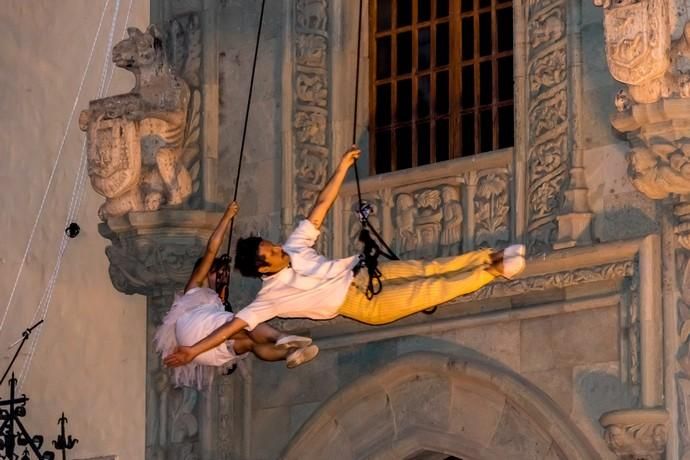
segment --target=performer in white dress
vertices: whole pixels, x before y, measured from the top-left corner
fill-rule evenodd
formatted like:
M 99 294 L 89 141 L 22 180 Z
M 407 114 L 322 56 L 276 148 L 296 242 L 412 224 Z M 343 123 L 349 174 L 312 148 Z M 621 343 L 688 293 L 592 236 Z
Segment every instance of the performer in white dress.
M 234 313 L 225 311 L 223 301 L 215 289 L 228 285 L 223 278 L 228 276 L 227 268 L 222 260 L 216 257 L 229 223 L 238 210 L 237 204 L 233 202 L 228 207 L 223 217 L 209 240 L 204 256 L 198 260 L 182 295 L 178 295 L 155 335 L 156 350 L 163 356 L 173 353 L 180 346 L 190 346 L 202 339 L 216 329 L 234 318 Z M 311 344 L 311 338 L 285 334 L 263 323 L 250 332 L 241 331 L 215 347 L 200 354 L 187 364 L 173 369 L 173 382 L 178 386 L 193 386 L 200 388 L 210 383 L 218 368 L 229 368 L 252 352 L 260 359 L 268 361 L 286 360 L 287 366 L 291 368 L 312 360 L 318 353 L 318 346 Z

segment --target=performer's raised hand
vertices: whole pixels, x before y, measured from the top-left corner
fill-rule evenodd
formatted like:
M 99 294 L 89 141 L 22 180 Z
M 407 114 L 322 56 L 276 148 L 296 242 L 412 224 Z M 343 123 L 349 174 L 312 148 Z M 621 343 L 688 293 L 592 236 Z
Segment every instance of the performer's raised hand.
M 361 154 L 361 149 L 356 145 L 352 145 L 343 155 L 341 160 L 341 164 L 347 168 L 351 167 L 360 156 Z
M 231 218 L 237 215 L 237 214 L 239 210 L 239 206 L 237 202 L 236 201 L 232 201 L 228 206 L 226 212 L 229 216 Z
M 175 348 L 174 352 L 164 358 L 164 365 L 168 367 L 178 367 L 187 364 L 193 360 L 195 356 L 193 352 L 191 347 L 179 346 Z

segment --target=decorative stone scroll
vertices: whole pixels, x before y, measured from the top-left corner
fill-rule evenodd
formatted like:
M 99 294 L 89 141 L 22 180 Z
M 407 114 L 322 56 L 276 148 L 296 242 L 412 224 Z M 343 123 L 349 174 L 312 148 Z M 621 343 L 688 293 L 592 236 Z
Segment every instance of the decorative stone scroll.
M 527 21 L 527 66 L 529 89 L 528 94 L 527 151 L 527 234 L 528 250 L 532 253 L 547 252 L 556 238 L 558 210 L 563 201 L 563 193 L 567 180 L 567 174 L 570 167 L 568 150 L 569 118 L 573 116 L 569 111 L 567 100 L 571 97 L 567 72 L 568 59 L 567 50 L 567 26 L 568 2 L 561 0 L 529 0 Z
M 294 63 L 293 86 L 295 90 L 292 124 L 294 142 L 293 155 L 294 184 L 293 188 L 294 204 L 294 218 L 302 218 L 306 216 L 313 205 L 319 192 L 328 180 L 329 156 L 329 145 L 328 141 L 329 123 L 328 50 L 329 33 L 328 28 L 328 5 L 326 0 L 296 0 L 294 15 Z M 328 236 L 322 236 L 319 240 L 319 249 L 328 253 Z
M 154 211 L 165 205 L 182 205 L 194 191 L 189 169 L 198 159 L 199 112 L 198 91 L 191 94 L 189 84 L 172 69 L 165 54 L 164 38 L 155 26 L 150 26 L 145 33 L 133 27 L 128 30 L 128 37 L 113 48 L 113 59 L 116 65 L 133 73 L 136 79 L 134 88 L 128 93 L 91 101 L 88 109 L 80 114 L 80 128 L 87 132 L 88 145 L 87 156 L 89 177 L 96 192 L 106 197 L 106 202 L 99 208 L 99 216 L 103 220 L 124 215 L 132 211 Z M 185 61 L 191 66 L 198 65 L 193 58 Z

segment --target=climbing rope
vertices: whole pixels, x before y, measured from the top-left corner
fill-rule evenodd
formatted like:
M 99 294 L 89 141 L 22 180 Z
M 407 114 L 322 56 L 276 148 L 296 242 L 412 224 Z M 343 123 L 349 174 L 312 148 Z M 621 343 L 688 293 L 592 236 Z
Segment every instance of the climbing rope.
M 378 256 L 382 255 L 390 260 L 399 260 L 399 258 L 386 243 L 382 237 L 371 224 L 368 219 L 373 210 L 362 198 L 357 162 L 355 159 L 354 169 L 358 199 L 358 209 L 357 213 L 362 227 L 359 238 L 364 247 L 361 259 L 362 265 L 367 268 L 369 279 L 366 291 L 366 297 L 370 300 L 382 290 L 381 273 L 378 268 Z M 356 61 L 356 70 L 353 119 L 352 130 L 352 145 L 357 144 L 357 121 L 359 90 L 362 28 L 363 0 L 359 0 L 359 7 Z
M 257 31 L 249 89 L 247 99 L 241 140 L 238 166 L 235 178 L 233 198 L 233 201 L 237 201 L 240 178 L 248 125 L 248 121 L 251 107 L 257 61 L 263 23 L 266 0 L 262 0 Z M 233 233 L 235 216 L 233 216 L 230 222 L 227 247 L 226 253 L 221 257 L 224 261 L 225 272 L 223 278 L 218 280 L 218 292 L 221 293 L 228 288 L 232 260 L 230 256 L 231 244 Z M 232 311 L 232 307 L 226 294 L 224 301 L 225 307 L 227 311 Z

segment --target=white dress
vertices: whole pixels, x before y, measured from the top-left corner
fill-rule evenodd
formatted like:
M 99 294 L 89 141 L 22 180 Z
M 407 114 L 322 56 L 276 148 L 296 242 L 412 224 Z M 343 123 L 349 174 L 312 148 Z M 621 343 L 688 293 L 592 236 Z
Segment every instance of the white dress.
M 173 352 L 176 346 L 190 346 L 202 339 L 222 325 L 232 320 L 233 313 L 225 311 L 222 302 L 215 291 L 210 288 L 192 288 L 183 295 L 177 295 L 174 302 L 157 331 L 154 340 L 156 351 L 164 357 Z M 176 386 L 194 386 L 200 389 L 204 386 L 210 384 L 216 371 L 216 367 L 227 368 L 246 356 L 246 353 L 239 356 L 235 354 L 232 340 L 228 340 L 214 348 L 198 355 L 193 361 L 183 366 L 172 368 L 173 382 Z

